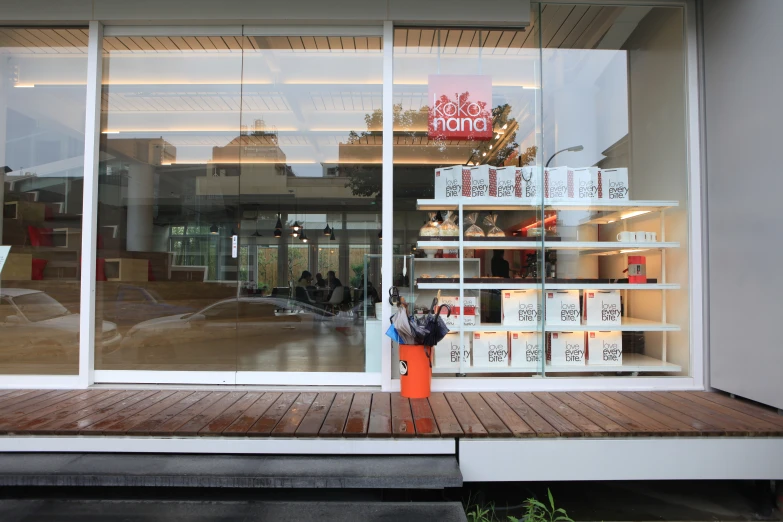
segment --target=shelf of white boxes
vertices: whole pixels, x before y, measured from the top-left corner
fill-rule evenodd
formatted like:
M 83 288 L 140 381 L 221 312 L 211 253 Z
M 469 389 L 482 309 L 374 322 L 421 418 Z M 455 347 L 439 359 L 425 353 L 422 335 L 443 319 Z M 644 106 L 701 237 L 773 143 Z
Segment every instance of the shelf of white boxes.
M 659 251 L 662 259 L 661 264 L 665 268 L 665 251 L 681 247 L 679 242 L 665 241 L 663 226 L 660 241 L 583 241 L 525 240 L 469 241 L 463 238 L 464 228 L 460 225 L 460 236 L 452 240 L 418 240 L 418 249 L 458 249 L 458 257 L 442 261 L 464 260 L 464 251 L 469 249 L 486 250 L 541 250 L 576 251 L 585 256 L 625 255 L 648 251 Z M 580 221 L 579 225 L 597 225 L 629 220 L 652 213 L 659 213 L 662 221 L 664 210 L 680 205 L 677 201 L 622 200 L 618 201 L 546 201 L 543 210 L 584 210 L 594 212 L 591 216 Z M 583 365 L 553 365 L 548 361 L 544 369 L 546 373 L 638 373 L 642 372 L 677 373 L 683 369 L 679 366 L 666 361 L 666 334 L 662 338 L 663 346 L 661 359 L 637 353 L 623 353 L 621 364 L 592 364 L 588 361 Z M 500 201 L 495 198 L 452 198 L 442 199 L 417 200 L 417 209 L 429 211 L 458 211 L 458 223 L 463 223 L 463 213 L 467 211 L 540 210 L 540 205 L 522 204 L 512 201 Z M 623 316 L 620 325 L 606 326 L 594 326 L 585 324 L 566 326 L 544 326 L 546 332 L 572 331 L 577 332 L 603 331 L 628 332 L 671 332 L 681 330 L 679 325 L 668 323 L 663 310 L 661 321 L 655 321 Z M 463 279 L 468 276 L 463 268 L 459 282 L 440 283 L 436 281 L 416 283 L 419 290 L 447 290 L 458 291 L 461 299 L 466 291 L 493 290 L 542 290 L 542 283 L 524 282 L 517 283 L 499 282 L 464 283 Z M 662 280 L 654 283 L 575 283 L 561 282 L 545 284 L 545 290 L 630 290 L 663 291 L 680 289 L 680 285 Z M 434 366 L 433 374 L 532 374 L 541 371 L 508 366 L 477 367 L 464 362 L 459 368 Z M 478 332 L 540 332 L 540 329 L 494 324 L 449 327 L 462 335 Z

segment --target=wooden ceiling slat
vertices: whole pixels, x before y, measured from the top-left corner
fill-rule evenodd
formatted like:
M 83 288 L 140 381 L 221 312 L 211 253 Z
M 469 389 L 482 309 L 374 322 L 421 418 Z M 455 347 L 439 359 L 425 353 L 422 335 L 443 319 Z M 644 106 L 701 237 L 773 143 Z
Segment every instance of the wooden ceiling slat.
M 319 51 L 329 51 L 330 49 L 328 38 L 321 36 L 314 37 L 316 49 Z
M 587 13 L 589 6 L 585 5 L 576 5 L 550 39 L 544 39 L 542 45 L 546 48 L 559 48 L 561 44 L 585 15 Z
M 188 43 L 183 37 L 173 36 L 169 38 L 174 45 L 181 51 L 188 51 L 192 50 L 191 46 Z
M 78 46 L 82 45 L 81 41 L 72 34 L 69 30 L 65 29 L 55 29 L 54 31 L 60 36 L 74 46 Z
M 357 47 L 354 37 L 340 37 L 342 48 L 347 51 L 355 51 Z
M 181 50 L 179 46 L 169 37 L 158 37 L 159 44 L 165 49 L 169 51 L 176 52 L 180 52 Z
M 78 43 L 78 45 L 82 46 L 86 48 L 88 44 L 89 39 L 89 35 L 88 30 L 84 29 L 68 29 L 69 34 L 71 34 Z
M 224 51 L 229 49 L 223 38 L 218 36 L 219 37 L 208 37 L 209 41 L 216 50 Z
M 305 47 L 301 37 L 297 36 L 292 37 L 288 37 L 289 43 L 293 51 L 297 52 L 298 51 L 304 51 Z
M 623 11 L 625 7 L 604 7 L 600 13 L 595 18 L 589 28 L 575 43 L 575 48 L 586 49 L 594 49 L 614 23 L 617 18 Z
M 304 46 L 304 50 L 307 52 L 315 51 L 317 48 L 315 41 L 315 39 L 311 36 L 302 36 L 301 38 Z
M 355 44 L 357 51 L 366 52 L 368 49 L 368 41 L 367 37 L 357 37 L 353 40 L 355 40 Z
M 394 31 L 393 41 L 395 47 L 406 47 L 407 43 L 407 37 L 408 29 L 402 28 L 396 28 Z
M 136 52 L 141 51 L 141 49 L 138 44 L 128 37 L 119 37 L 118 40 L 126 47 L 131 51 Z
M 54 30 L 47 30 L 50 37 L 60 46 L 66 48 L 70 48 L 74 47 L 73 44 L 62 36 L 58 31 Z
M 46 54 L 44 50 L 38 48 L 16 29 L 2 29 L 2 34 L 10 41 L 14 43 L 13 47 L 25 49 L 30 53 L 37 54 Z
M 441 31 L 441 45 L 443 49 L 444 53 L 456 53 L 457 49 L 456 48 L 460 38 L 462 31 L 461 29 L 452 29 L 445 31 Z
M 492 48 L 496 47 L 502 35 L 502 31 L 493 30 L 491 31 L 487 31 L 484 36 L 483 45 L 484 48 Z
M 288 37 L 282 36 L 271 36 L 266 39 L 264 47 L 265 49 L 278 50 L 290 51 L 292 48 Z M 247 43 L 245 47 L 247 50 Z M 251 36 L 249 39 L 253 39 Z
M 516 35 L 518 31 L 505 30 L 507 31 L 502 31 L 502 34 L 497 43 L 493 54 L 505 54 L 507 50 L 509 45 Z
M 427 54 L 432 52 L 433 47 L 435 39 L 435 30 L 428 29 L 421 30 L 420 43 L 421 52 Z
M 183 38 L 186 43 L 192 51 L 202 52 L 206 52 L 206 51 L 199 39 L 194 37 L 187 36 Z
M 418 53 L 422 31 L 419 29 L 409 29 L 407 32 L 406 53 Z
M 328 44 L 330 49 L 334 52 L 343 52 L 344 49 L 342 39 L 339 37 L 328 37 Z
M 246 50 L 250 49 L 257 50 L 261 48 L 258 39 L 255 37 L 247 37 L 243 39 L 243 48 Z M 290 44 L 287 48 L 286 46 L 285 49 L 290 49 Z
M 382 38 L 380 37 L 368 37 L 368 48 L 370 51 L 374 51 L 381 50 L 382 48 Z
M 548 9 L 543 16 L 540 25 L 542 33 L 541 38 L 542 45 L 546 48 L 548 43 L 554 36 L 561 27 L 575 7 L 571 5 L 561 5 L 555 10 Z
M 224 36 L 222 38 L 225 44 L 229 50 L 233 51 L 237 51 L 241 52 L 243 50 L 242 39 L 241 37 L 239 38 L 232 36 Z
M 51 30 L 43 29 L 20 29 L 25 35 L 29 35 L 29 39 L 37 41 L 41 47 L 49 47 L 54 52 L 60 54 L 65 53 L 72 54 L 73 52 L 79 50 L 70 46 L 64 47 L 51 37 L 51 34 L 55 34 Z

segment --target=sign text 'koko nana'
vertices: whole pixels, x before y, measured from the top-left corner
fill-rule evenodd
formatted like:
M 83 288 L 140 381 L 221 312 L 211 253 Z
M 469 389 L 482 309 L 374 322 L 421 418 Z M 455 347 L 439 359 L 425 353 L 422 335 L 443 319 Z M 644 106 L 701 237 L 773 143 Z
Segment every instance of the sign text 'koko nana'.
M 429 75 L 428 83 L 429 93 L 428 138 L 433 139 L 489 140 L 493 137 L 492 116 L 492 90 L 491 77 L 486 75 Z

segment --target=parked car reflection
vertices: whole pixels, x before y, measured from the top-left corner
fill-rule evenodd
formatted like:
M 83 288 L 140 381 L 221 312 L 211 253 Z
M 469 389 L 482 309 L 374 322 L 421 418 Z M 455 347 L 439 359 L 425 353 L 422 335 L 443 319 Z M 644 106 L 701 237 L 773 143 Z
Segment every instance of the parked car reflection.
M 71 313 L 59 302 L 44 292 L 36 290 L 12 288 L 0 289 L 0 363 L 22 363 L 27 360 L 39 362 L 48 357 L 64 362 L 78 361 L 80 314 Z M 121 346 L 121 336 L 115 323 L 103 320 L 101 331 L 101 349 L 104 354 L 113 352 Z
M 121 358 L 135 362 L 169 364 L 178 361 L 193 364 L 208 364 L 214 368 L 234 369 L 236 365 L 237 349 L 256 351 L 291 343 L 308 341 L 330 332 L 345 335 L 346 330 L 352 330 L 354 320 L 350 315 L 329 313 L 319 308 L 284 298 L 242 297 L 218 301 L 194 313 L 177 314 L 144 321 L 131 328 L 122 341 Z
M 102 312 L 105 319 L 116 323 L 122 332 L 126 332 L 129 328 L 151 319 L 191 313 L 197 310 L 193 307 L 183 306 L 166 303 L 154 290 L 134 285 L 120 285 L 117 289 L 116 297 L 112 300 L 104 300 L 102 307 Z

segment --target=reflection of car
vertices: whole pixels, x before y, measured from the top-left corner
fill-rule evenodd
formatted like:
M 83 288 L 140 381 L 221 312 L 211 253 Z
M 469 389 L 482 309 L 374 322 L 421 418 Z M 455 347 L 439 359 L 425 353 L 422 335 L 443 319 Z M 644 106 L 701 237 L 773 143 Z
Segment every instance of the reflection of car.
M 43 291 L 24 289 L 6 288 L 0 290 L 0 352 L 6 357 L 29 359 L 37 359 L 46 355 L 78 359 L 79 341 L 80 315 L 71 313 L 60 303 Z M 105 354 L 120 348 L 121 337 L 114 323 L 103 321 L 100 346 Z
M 166 303 L 153 290 L 133 285 L 119 285 L 115 300 L 104 300 L 102 312 L 104 318 L 114 322 L 124 331 L 135 325 L 148 320 L 160 317 L 190 313 L 195 311 L 192 307 L 179 306 Z
M 138 324 L 129 330 L 122 342 L 122 354 L 137 360 L 158 359 L 168 359 L 176 355 L 176 350 L 184 350 L 192 360 L 198 353 L 205 354 L 211 359 L 224 358 L 231 359 L 236 341 L 258 342 L 262 345 L 299 339 L 312 336 L 316 315 L 309 311 L 284 309 L 274 300 L 259 298 L 232 298 L 215 303 L 195 313 L 173 315 L 150 320 Z

